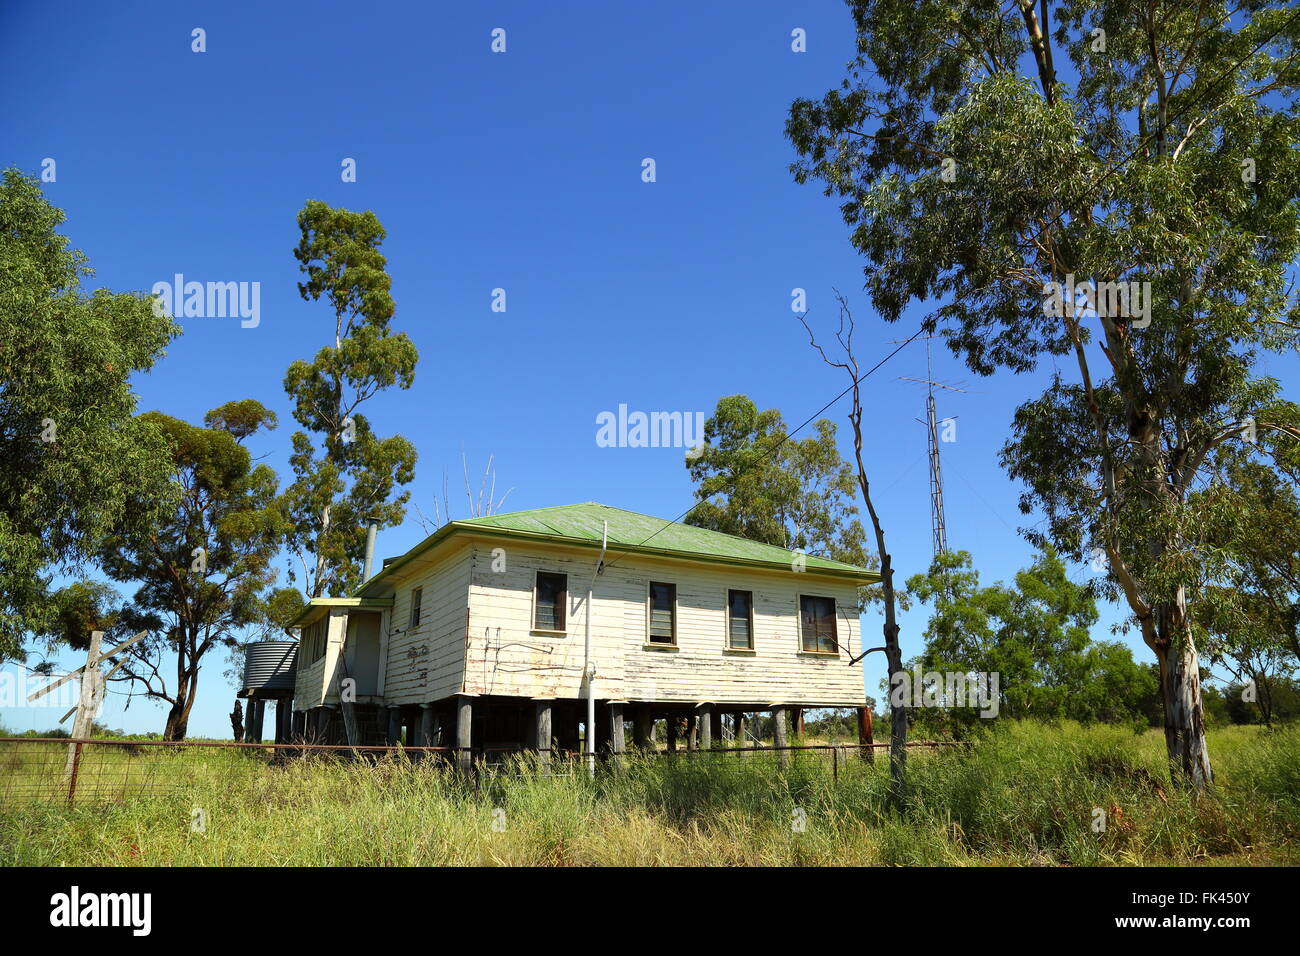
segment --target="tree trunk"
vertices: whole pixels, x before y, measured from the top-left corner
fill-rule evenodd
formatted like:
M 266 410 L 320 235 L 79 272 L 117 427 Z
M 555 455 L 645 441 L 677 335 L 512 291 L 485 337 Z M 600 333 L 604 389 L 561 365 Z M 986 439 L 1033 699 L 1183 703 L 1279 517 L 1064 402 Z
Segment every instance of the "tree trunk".
M 237 698 L 230 716 L 234 741 L 238 743 L 243 741 L 244 732 L 241 703 Z
M 846 361 L 833 361 L 818 344 L 805 319 L 799 319 L 810 336 L 810 342 L 828 365 L 844 369 L 850 378 L 852 404 L 847 417 L 852 428 L 857 479 L 863 500 L 871 521 L 880 562 L 880 572 L 885 619 L 883 627 L 884 648 L 889 675 L 891 715 L 890 740 L 890 769 L 891 779 L 889 802 L 894 809 L 901 810 L 905 804 L 906 747 L 908 726 L 907 705 L 895 705 L 894 678 L 904 671 L 899 639 L 899 626 L 897 622 L 897 599 L 893 576 L 892 559 L 886 546 L 885 533 L 871 496 L 869 482 L 863 458 L 862 407 L 860 393 L 860 369 L 852 348 L 853 320 L 845 299 L 836 292 L 841 314 L 841 330 L 847 324 L 847 337 L 837 332 L 837 337 L 846 354 Z
M 884 628 L 885 649 L 891 694 L 890 755 L 891 788 L 890 793 L 891 804 L 899 808 L 903 805 L 907 754 L 908 714 L 906 706 L 895 704 L 893 698 L 894 677 L 904 671 L 898 637 L 899 631 L 895 613 L 896 601 L 892 580 L 893 572 L 891 559 L 884 546 L 884 535 L 868 497 L 867 502 L 876 531 L 879 553 L 881 557 L 881 572 L 885 593 L 885 614 L 886 620 Z M 867 494 L 864 481 L 864 496 Z
M 904 671 L 896 612 L 897 601 L 893 577 L 892 558 L 887 549 L 884 530 L 873 503 L 862 455 L 861 407 L 856 377 L 853 392 L 853 408 L 849 418 L 854 432 L 855 461 L 860 489 L 872 524 L 880 562 L 880 571 L 884 602 L 885 621 L 883 629 L 884 645 L 889 678 L 891 715 L 890 736 L 890 771 L 891 775 L 890 802 L 897 810 L 904 805 L 905 777 L 907 754 L 908 715 L 906 705 L 895 704 L 894 677 Z
M 179 685 L 175 699 L 169 711 L 164 732 L 164 739 L 170 741 L 180 741 L 186 739 L 188 720 L 195 698 L 197 675 L 197 668 L 188 673 Z
M 163 739 L 169 741 L 180 741 L 184 740 L 187 730 L 188 710 L 182 704 L 180 699 L 170 707 L 166 721 Z
M 1199 789 L 1212 782 L 1213 776 L 1206 744 L 1198 657 L 1191 633 L 1181 590 L 1175 602 L 1154 607 L 1156 640 L 1152 648 L 1158 658 L 1165 723 L 1167 751 L 1173 780 L 1180 779 Z
M 321 527 L 315 542 L 316 554 L 314 577 L 310 585 L 309 599 L 323 596 L 326 567 L 324 552 L 325 543 L 331 527 L 332 517 L 332 505 L 327 505 L 322 509 L 321 518 Z

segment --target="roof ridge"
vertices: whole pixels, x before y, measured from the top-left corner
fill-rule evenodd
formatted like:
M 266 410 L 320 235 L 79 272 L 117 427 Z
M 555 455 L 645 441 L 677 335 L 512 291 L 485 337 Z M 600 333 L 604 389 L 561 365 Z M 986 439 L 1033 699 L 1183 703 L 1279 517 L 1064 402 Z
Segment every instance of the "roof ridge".
M 543 507 L 480 517 L 466 520 L 477 521 L 487 519 L 555 511 L 586 506 L 592 506 L 620 512 L 642 518 L 665 522 L 665 526 L 678 526 L 696 531 L 728 538 L 747 544 L 773 548 L 788 554 L 805 554 L 823 561 L 846 568 L 858 568 L 858 566 L 827 556 L 821 556 L 776 544 L 710 528 L 690 524 L 679 519 L 663 519 L 656 516 L 595 501 L 587 501 L 563 505 Z
M 486 515 L 482 515 L 464 519 L 456 519 L 453 523 L 464 523 L 481 521 L 495 518 L 537 513 L 576 507 L 589 504 L 607 507 L 598 502 L 576 502 L 569 504 L 526 509 L 510 512 L 503 512 Z

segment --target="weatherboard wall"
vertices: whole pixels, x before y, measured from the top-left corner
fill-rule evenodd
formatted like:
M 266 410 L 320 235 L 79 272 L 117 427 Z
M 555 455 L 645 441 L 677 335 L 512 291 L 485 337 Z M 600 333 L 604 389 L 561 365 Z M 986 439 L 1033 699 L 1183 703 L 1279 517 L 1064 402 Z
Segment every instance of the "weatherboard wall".
M 395 574 L 392 583 L 395 589 L 393 608 L 384 615 L 381 649 L 384 699 L 388 705 L 418 704 L 445 698 L 460 692 L 465 660 L 467 597 L 470 581 L 470 550 L 462 546 L 429 561 L 415 561 Z M 411 605 L 413 590 L 422 587 L 420 623 L 411 627 Z
M 598 698 L 751 705 L 858 706 L 865 702 L 861 664 L 849 665 L 849 652 L 861 653 L 855 584 L 806 572 L 749 569 L 614 553 L 605 572 L 596 578 L 591 632 Z M 597 555 L 594 550 L 545 545 L 484 542 L 471 550 L 465 690 L 471 693 L 545 698 L 581 696 L 586 591 Z M 815 655 L 802 652 L 798 616 L 799 594 L 833 597 L 837 602 L 840 654 Z M 535 575 L 540 570 L 568 575 L 568 602 L 565 634 L 539 632 L 532 628 Z M 677 586 L 677 643 L 675 648 L 647 648 L 647 588 L 652 579 Z M 726 601 L 728 588 L 754 592 L 754 652 L 745 654 L 726 648 Z

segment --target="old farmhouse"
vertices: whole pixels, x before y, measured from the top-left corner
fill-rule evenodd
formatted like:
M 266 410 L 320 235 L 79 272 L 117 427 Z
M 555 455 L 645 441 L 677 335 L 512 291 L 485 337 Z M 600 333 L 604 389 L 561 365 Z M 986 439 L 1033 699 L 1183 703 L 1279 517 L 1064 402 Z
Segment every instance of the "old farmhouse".
M 351 598 L 312 599 L 293 623 L 300 631 L 292 693 L 293 723 L 277 733 L 325 743 L 380 744 L 397 742 L 454 747 L 462 756 L 523 748 L 579 750 L 594 717 L 594 743 L 602 751 L 623 751 L 629 724 L 635 746 L 649 743 L 656 719 L 686 717 L 700 747 L 721 740 L 724 715 L 731 736 L 752 712 L 773 712 L 778 744 L 805 707 L 857 707 L 865 704 L 858 613 L 860 588 L 879 579 L 869 570 L 590 502 L 450 522 L 401 557 L 387 560 Z M 678 719 L 668 719 L 669 746 L 674 746 Z

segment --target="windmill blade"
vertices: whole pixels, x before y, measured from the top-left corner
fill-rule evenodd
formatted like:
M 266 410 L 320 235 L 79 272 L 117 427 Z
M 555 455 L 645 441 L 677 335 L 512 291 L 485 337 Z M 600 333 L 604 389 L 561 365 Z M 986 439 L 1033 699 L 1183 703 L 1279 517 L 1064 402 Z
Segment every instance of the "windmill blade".
M 84 669 L 84 665 L 77 668 L 55 681 L 36 691 L 29 695 L 28 702 L 34 701 L 40 697 L 56 689 L 68 681 L 78 677 Z
M 40 697 L 53 691 L 66 682 L 75 678 L 84 671 L 84 665 L 77 668 L 55 681 L 29 695 L 28 702 L 34 701 Z M 143 639 L 148 636 L 148 632 L 142 632 L 121 643 L 104 654 L 100 655 L 100 659 L 111 656 Z
M 108 651 L 100 655 L 100 660 L 111 656 L 143 639 L 148 636 L 148 632 L 142 632 L 130 638 Z

